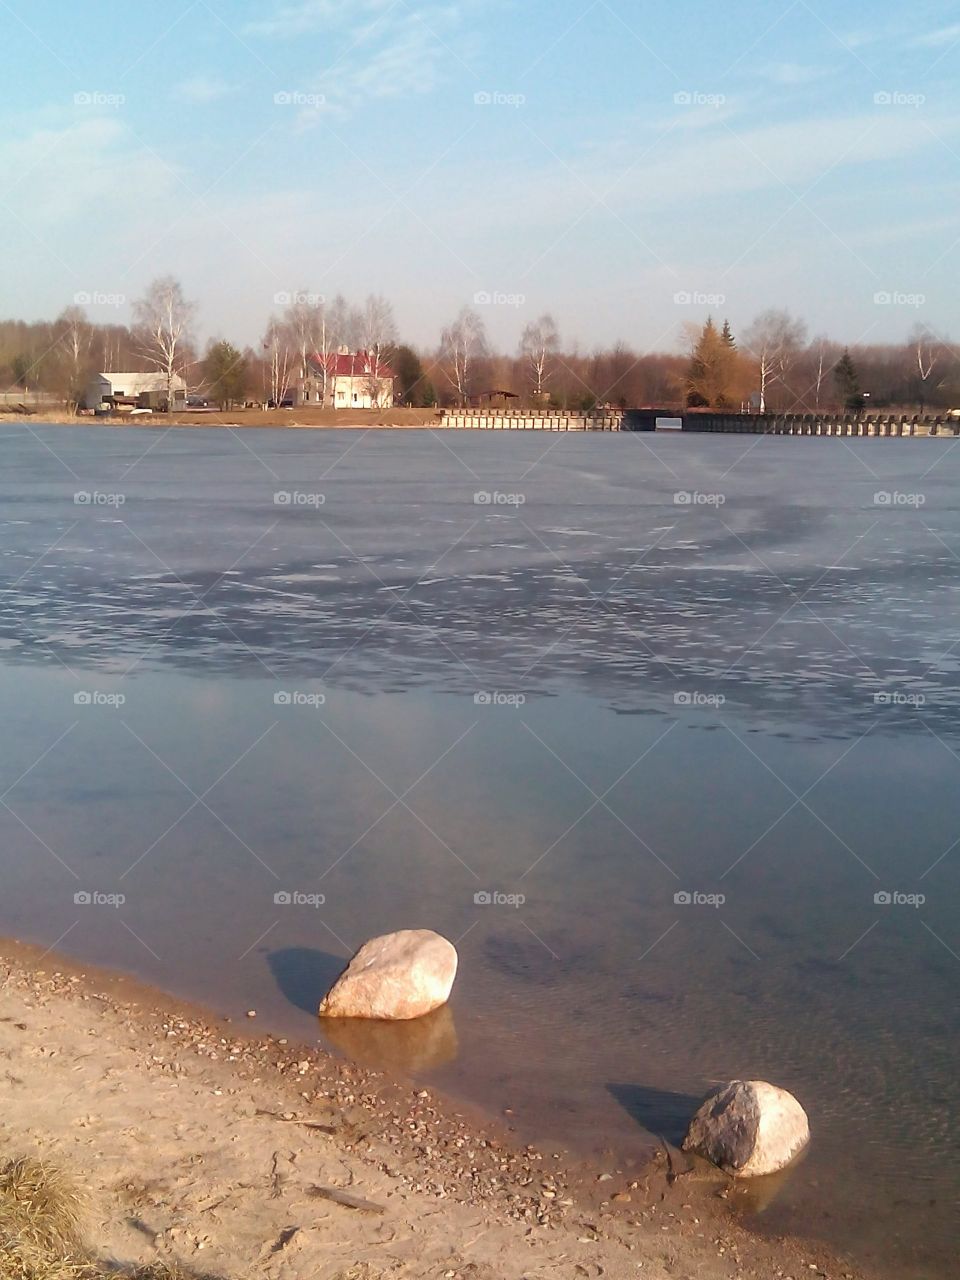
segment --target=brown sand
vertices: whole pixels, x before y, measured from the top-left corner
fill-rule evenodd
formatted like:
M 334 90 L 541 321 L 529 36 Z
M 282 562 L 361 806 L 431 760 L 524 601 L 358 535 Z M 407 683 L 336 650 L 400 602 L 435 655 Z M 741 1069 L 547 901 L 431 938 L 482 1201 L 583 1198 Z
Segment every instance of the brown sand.
M 218 1276 L 375 1280 L 381 1277 L 512 1280 L 523 1277 L 760 1280 L 851 1277 L 861 1274 L 814 1245 L 756 1238 L 735 1224 L 723 1205 L 724 1177 L 671 1151 L 642 1172 L 579 1165 L 558 1152 L 519 1147 L 508 1131 L 422 1089 L 280 1040 L 253 1037 L 255 1019 L 239 1028 L 114 975 L 85 970 L 33 947 L 7 942 L 0 957 L 1 1156 L 38 1155 L 60 1165 L 82 1185 L 87 1199 L 87 1237 L 105 1258 L 124 1269 L 162 1259 Z

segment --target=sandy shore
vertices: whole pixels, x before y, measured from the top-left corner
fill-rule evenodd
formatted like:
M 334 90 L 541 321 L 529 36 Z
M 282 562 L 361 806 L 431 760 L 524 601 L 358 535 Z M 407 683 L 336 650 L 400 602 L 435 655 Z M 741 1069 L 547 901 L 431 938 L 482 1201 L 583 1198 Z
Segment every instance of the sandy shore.
M 364 1280 L 390 1276 L 518 1280 L 522 1277 L 697 1277 L 701 1280 L 798 1280 L 802 1276 L 843 1280 L 863 1273 L 800 1241 L 759 1239 L 740 1228 L 724 1208 L 724 1177 L 666 1149 L 644 1170 L 579 1164 L 561 1152 L 520 1146 L 506 1123 L 489 1122 L 432 1093 L 285 1041 L 254 1037 L 255 1020 L 236 1026 L 119 977 L 77 966 L 34 947 L 8 941 L 0 949 L 0 1035 L 3 1156 L 38 1155 L 65 1169 L 85 1191 L 88 1239 L 104 1259 L 125 1269 L 162 1260 L 220 1276 L 319 1277 Z

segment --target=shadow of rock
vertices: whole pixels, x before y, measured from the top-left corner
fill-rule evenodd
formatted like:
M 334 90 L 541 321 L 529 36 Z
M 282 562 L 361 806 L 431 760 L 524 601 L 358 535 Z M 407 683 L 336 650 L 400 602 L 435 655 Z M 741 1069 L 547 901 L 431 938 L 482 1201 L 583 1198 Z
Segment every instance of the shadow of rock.
M 351 1018 L 324 1018 L 319 1020 L 321 1031 L 325 1038 L 342 1053 L 357 1062 L 390 1072 L 417 1075 L 454 1061 L 458 1052 L 458 1040 L 452 1011 L 447 1004 L 422 1017 L 405 1021 L 391 1021 Z
M 268 952 L 267 961 L 273 976 L 280 990 L 287 1000 L 296 1007 L 316 1016 L 320 1001 L 349 962 L 345 959 L 317 949 L 304 947 L 289 947 Z
M 673 1146 L 679 1147 L 686 1133 L 690 1121 L 703 1100 L 702 1095 L 691 1095 L 632 1084 L 609 1083 L 606 1087 L 613 1097 L 636 1122 L 649 1132 L 662 1137 Z

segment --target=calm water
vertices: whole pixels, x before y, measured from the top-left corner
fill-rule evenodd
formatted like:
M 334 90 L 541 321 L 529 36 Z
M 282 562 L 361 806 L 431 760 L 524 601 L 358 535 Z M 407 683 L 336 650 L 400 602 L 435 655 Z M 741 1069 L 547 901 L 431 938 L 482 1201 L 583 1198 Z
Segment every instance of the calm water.
M 372 933 L 430 925 L 458 942 L 462 967 L 451 1008 L 421 1027 L 337 1030 L 341 1050 L 403 1069 L 490 1107 L 512 1106 L 528 1130 L 585 1148 L 646 1151 L 650 1129 L 676 1141 L 705 1088 L 728 1077 L 767 1077 L 795 1091 L 809 1111 L 816 1139 L 807 1158 L 753 1223 L 766 1229 L 816 1233 L 898 1277 L 952 1277 L 957 1257 L 960 830 L 960 453 L 952 441 L 858 441 L 687 437 L 3 427 L 0 654 L 5 729 L 0 750 L 0 929 L 119 967 L 236 1015 L 255 1006 L 261 1027 L 315 1039 L 315 1003 L 347 955 Z M 74 902 L 75 893 L 124 894 L 123 905 Z M 282 893 L 325 896 L 323 906 L 274 901 Z M 524 896 L 523 903 L 475 901 L 476 894 Z

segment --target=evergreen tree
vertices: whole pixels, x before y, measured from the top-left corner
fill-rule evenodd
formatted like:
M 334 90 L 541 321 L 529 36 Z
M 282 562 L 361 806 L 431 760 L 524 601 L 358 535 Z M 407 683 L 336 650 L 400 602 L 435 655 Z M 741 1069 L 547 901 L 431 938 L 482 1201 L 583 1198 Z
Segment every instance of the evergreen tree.
M 845 408 L 851 410 L 858 411 L 862 409 L 864 404 L 864 399 L 860 389 L 859 375 L 848 349 L 846 347 L 834 370 L 834 376 L 839 394 Z
M 722 331 L 718 330 L 711 316 L 704 325 L 691 353 L 690 361 L 684 380 L 685 402 L 690 407 L 714 408 L 721 410 L 732 408 L 737 402 L 739 357 L 729 324 L 725 322 Z
M 425 384 L 423 367 L 419 357 L 413 349 L 405 344 L 397 348 L 393 362 L 397 381 L 397 397 L 402 404 L 412 407 L 420 407 L 432 403 L 435 398 L 431 388 Z M 426 398 L 429 390 L 430 398 Z
M 229 342 L 219 341 L 210 345 L 203 363 L 203 374 L 212 398 L 216 400 L 222 410 L 245 399 L 248 376 L 247 358 Z

